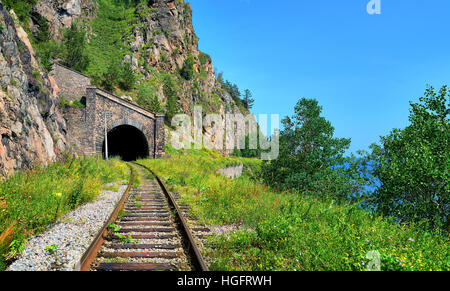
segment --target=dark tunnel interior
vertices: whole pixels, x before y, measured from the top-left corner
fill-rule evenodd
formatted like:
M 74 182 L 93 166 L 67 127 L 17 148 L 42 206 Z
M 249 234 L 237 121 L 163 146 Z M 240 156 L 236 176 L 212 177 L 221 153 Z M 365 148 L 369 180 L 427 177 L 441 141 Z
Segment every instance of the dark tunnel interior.
M 149 158 L 149 146 L 146 138 L 144 134 L 138 129 L 132 126 L 127 125 L 123 125 L 115 128 L 111 130 L 108 134 L 108 154 L 109 158 L 114 157 L 120 157 L 124 161 L 134 161 L 138 159 Z M 105 147 L 105 143 L 103 143 L 103 156 L 106 157 Z

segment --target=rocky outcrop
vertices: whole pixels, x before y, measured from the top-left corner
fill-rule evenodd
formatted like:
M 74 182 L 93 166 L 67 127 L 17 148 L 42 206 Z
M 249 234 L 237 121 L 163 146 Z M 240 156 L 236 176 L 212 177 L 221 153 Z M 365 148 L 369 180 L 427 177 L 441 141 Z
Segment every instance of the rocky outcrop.
M 154 78 L 151 68 L 157 71 L 164 71 L 176 76 L 184 66 L 186 59 L 193 58 L 194 77 L 190 80 L 181 79 L 179 84 L 181 88 L 177 92 L 182 111 L 187 114 L 193 116 L 194 107 L 200 104 L 203 108 L 203 114 L 216 113 L 222 117 L 222 128 L 226 127 L 226 114 L 239 113 L 248 114 L 247 110 L 237 105 L 228 92 L 224 90 L 215 75 L 212 61 L 210 56 L 200 51 L 198 47 L 198 38 L 194 31 L 192 20 L 192 10 L 190 4 L 180 0 L 152 0 L 138 6 L 136 10 L 137 20 L 130 33 L 126 36 L 125 43 L 129 45 L 133 54 L 132 56 L 127 55 L 124 61 L 131 62 L 134 68 L 146 77 L 142 80 Z M 212 132 L 210 127 L 204 127 L 204 135 L 214 144 L 216 140 L 222 140 L 224 136 L 218 136 L 217 132 Z M 163 102 L 167 100 L 161 84 L 158 95 Z M 227 132 L 225 138 L 230 140 L 233 133 Z
M 59 38 L 62 28 L 70 27 L 74 20 L 89 19 L 95 18 L 96 5 L 93 0 L 39 0 L 37 4 L 33 7 L 32 14 L 32 24 L 38 23 L 39 17 L 45 17 L 49 24 L 51 35 Z
M 57 105 L 58 101 L 53 98 L 51 83 L 47 75 L 39 70 L 33 60 L 33 56 L 29 48 L 26 34 L 17 24 L 8 12 L 4 10 L 0 3 L 0 176 L 6 176 L 19 169 L 27 169 L 39 164 L 45 164 L 57 158 L 60 153 L 66 149 L 64 133 L 66 127 L 65 122 L 58 110 Z
M 0 1 L 0 177 L 8 175 L 19 169 L 30 168 L 37 164 L 45 164 L 56 159 L 64 151 L 71 151 L 71 142 L 67 135 L 68 129 L 67 121 L 58 105 L 62 96 L 73 101 L 69 93 L 81 97 L 81 92 L 63 86 L 59 89 L 57 77 L 49 74 L 39 67 L 34 55 L 34 51 L 26 31 L 19 26 L 19 21 L 13 21 L 14 12 L 9 13 L 3 9 Z M 225 115 L 229 113 L 248 113 L 235 102 L 216 79 L 211 58 L 198 49 L 198 40 L 192 24 L 192 11 L 190 5 L 182 0 L 147 0 L 138 5 L 135 14 L 136 21 L 124 32 L 121 40 L 130 52 L 124 58 L 123 62 L 130 62 L 140 79 L 136 82 L 147 82 L 156 86 L 155 90 L 162 104 L 167 102 L 161 75 L 169 75 L 176 80 L 176 92 L 182 112 L 192 116 L 196 105 L 203 105 L 203 114 L 218 113 L 222 118 L 221 128 L 226 128 Z M 69 27 L 75 20 L 86 20 L 84 27 L 89 28 L 88 21 L 96 17 L 97 4 L 96 0 L 40 0 L 32 9 L 29 22 L 31 31 L 36 33 L 42 16 L 48 21 L 51 34 L 54 39 L 60 38 L 61 29 Z M 193 78 L 184 78 L 179 74 L 187 60 L 192 60 Z M 212 132 L 211 126 L 205 125 L 204 132 L 212 143 L 223 138 Z M 231 140 L 231 132 L 225 134 L 225 140 Z M 89 38 L 96 36 L 88 31 Z
M 204 105 L 206 111 L 220 113 L 239 111 L 235 103 L 226 91 L 222 90 L 214 74 L 213 64 L 210 56 L 201 52 L 198 48 L 198 38 L 195 33 L 192 22 L 192 10 L 190 4 L 180 0 L 152 0 L 138 6 L 136 13 L 138 19 L 126 40 L 133 52 L 133 56 L 126 56 L 126 61 L 135 60 L 134 65 L 136 70 L 142 72 L 148 80 L 154 77 L 149 67 L 175 74 L 182 69 L 185 61 L 188 57 L 193 57 L 194 61 L 193 69 L 197 76 L 191 80 L 181 82 L 181 87 L 179 91 L 180 103 L 183 112 L 191 114 L 195 105 Z M 161 100 L 166 100 L 161 86 L 159 94 Z

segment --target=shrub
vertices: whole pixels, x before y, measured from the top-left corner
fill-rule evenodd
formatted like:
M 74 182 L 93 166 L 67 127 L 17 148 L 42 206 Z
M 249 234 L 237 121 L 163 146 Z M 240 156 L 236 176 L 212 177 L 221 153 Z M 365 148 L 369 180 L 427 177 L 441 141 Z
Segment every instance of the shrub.
M 194 76 L 194 65 L 195 61 L 193 56 L 190 53 L 189 55 L 185 60 L 183 66 L 183 67 L 180 72 L 180 74 L 184 79 L 188 80 L 192 80 Z
M 89 64 L 89 58 L 85 51 L 86 47 L 86 36 L 84 31 L 78 27 L 78 25 L 74 22 L 71 27 L 65 30 L 63 36 L 63 45 L 64 51 L 63 62 L 65 65 L 78 71 L 85 71 Z
M 112 61 L 108 66 L 106 72 L 103 73 L 102 78 L 101 84 L 104 89 L 111 92 L 114 90 L 115 85 L 119 83 L 120 75 L 119 65 L 115 62 Z
M 2 2 L 8 10 L 13 9 L 19 20 L 24 23 L 27 24 L 29 19 L 31 10 L 33 5 L 37 4 L 37 0 L 3 0 Z
M 154 113 L 161 113 L 162 111 L 161 104 L 157 95 L 145 84 L 139 87 L 137 95 L 138 99 L 137 101 L 139 105 Z
M 426 88 L 425 96 L 420 98 L 420 103 L 411 103 L 410 118 L 410 125 L 403 129 L 395 129 L 387 136 L 381 138 L 381 145 L 372 145 L 373 151 L 368 160 L 374 161 L 373 174 L 380 182 L 380 186 L 375 192 L 373 196 L 375 204 L 380 212 L 385 215 L 392 215 L 401 221 L 410 222 L 419 222 L 423 220 L 427 222 L 431 228 L 438 228 L 450 233 L 450 128 L 449 117 L 450 113 L 449 100 L 450 93 L 447 86 L 443 86 L 437 93 L 433 87 Z
M 127 62 L 122 66 L 121 74 L 120 85 L 119 83 L 121 89 L 126 90 L 131 90 L 134 86 L 136 82 L 136 76 L 131 65 L 131 63 Z

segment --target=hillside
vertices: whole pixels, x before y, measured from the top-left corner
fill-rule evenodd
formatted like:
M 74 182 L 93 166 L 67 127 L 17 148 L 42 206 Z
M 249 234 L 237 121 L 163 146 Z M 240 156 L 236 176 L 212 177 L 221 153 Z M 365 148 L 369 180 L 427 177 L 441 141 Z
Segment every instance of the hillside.
M 33 50 L 28 39 L 27 35 L 20 25 L 19 21 L 14 19 L 0 3 L 0 133 L 1 137 L 0 148 L 0 177 L 10 174 L 19 169 L 30 168 L 38 164 L 44 164 L 56 158 L 60 153 L 66 149 L 65 134 L 66 122 L 57 107 L 59 101 L 57 97 L 52 94 L 51 81 L 46 72 L 38 66 L 33 54 Z
M 195 105 L 202 105 L 204 113 L 217 113 L 221 115 L 236 112 L 249 113 L 241 99 L 224 86 L 224 81 L 216 79 L 211 58 L 198 49 L 198 40 L 192 24 L 192 11 L 190 5 L 181 0 L 136 1 L 127 7 L 121 2 L 110 0 L 36 0 L 8 1 L 1 3 L 1 65 L 0 124 L 2 139 L 0 146 L 0 175 L 5 176 L 19 169 L 31 168 L 33 163 L 40 164 L 55 160 L 63 152 L 72 150 L 67 139 L 68 121 L 60 107 L 66 106 L 67 100 L 60 93 L 51 73 L 53 63 L 60 63 L 80 71 L 91 78 L 91 83 L 154 112 L 166 114 L 168 126 L 172 116 L 178 113 L 191 115 Z M 79 51 L 86 63 L 82 66 L 79 62 L 70 63 L 70 54 Z M 73 36 L 73 42 L 66 41 L 69 33 Z M 78 48 L 78 41 L 83 42 L 83 48 Z M 69 100 L 70 104 L 80 100 Z
M 181 194 L 185 203 L 191 205 L 193 214 L 205 224 L 210 226 L 220 234 L 210 239 L 203 252 L 212 259 L 211 270 L 242 271 L 362 271 L 374 266 L 372 253 L 378 252 L 381 260 L 381 270 L 390 271 L 446 270 L 450 269 L 449 248 L 446 238 L 433 232 L 424 232 L 420 225 L 410 224 L 399 224 L 389 218 L 365 211 L 353 204 L 341 204 L 331 197 L 323 198 L 302 194 L 297 191 L 279 191 L 258 182 L 262 161 L 250 159 L 224 157 L 212 151 L 176 151 L 169 148 L 171 159 L 141 161 L 165 178 L 165 182 L 174 191 Z M 242 177 L 233 180 L 217 174 L 218 169 L 244 163 L 244 173 Z

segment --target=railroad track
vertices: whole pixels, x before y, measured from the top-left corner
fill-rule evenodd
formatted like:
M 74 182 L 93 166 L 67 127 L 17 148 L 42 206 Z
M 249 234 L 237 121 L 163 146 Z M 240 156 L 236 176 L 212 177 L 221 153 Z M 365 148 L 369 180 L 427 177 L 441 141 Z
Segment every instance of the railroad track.
M 186 210 L 178 205 L 177 200 L 166 188 L 160 179 L 149 169 L 144 166 L 134 163 L 135 167 L 131 167 L 132 173 L 129 186 L 114 212 L 83 257 L 79 265 L 79 270 L 84 271 L 208 271 L 207 267 L 198 248 L 193 235 L 187 224 L 184 214 Z M 142 183 L 137 187 L 132 187 L 134 175 L 138 175 Z

